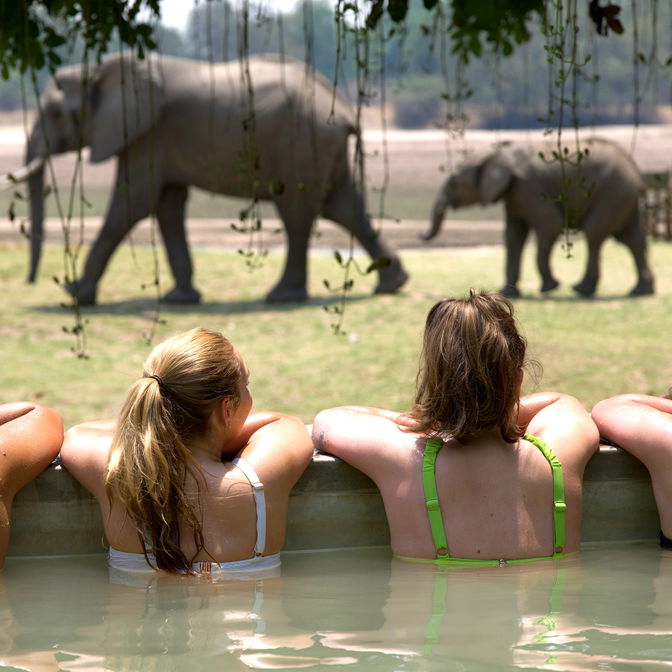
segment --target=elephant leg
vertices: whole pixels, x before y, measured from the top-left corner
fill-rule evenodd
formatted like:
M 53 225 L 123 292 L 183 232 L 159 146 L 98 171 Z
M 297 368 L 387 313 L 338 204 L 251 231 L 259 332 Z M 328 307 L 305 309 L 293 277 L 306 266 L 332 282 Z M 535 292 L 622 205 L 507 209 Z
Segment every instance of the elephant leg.
M 596 231 L 589 226 L 585 230 L 588 248 L 588 256 L 586 268 L 584 276 L 581 281 L 572 287 L 579 295 L 586 297 L 592 297 L 595 293 L 600 274 L 600 257 L 601 247 L 606 237 L 602 231 Z
M 374 231 L 366 211 L 364 200 L 360 192 L 348 174 L 333 188 L 323 206 L 323 216 L 341 225 L 354 236 L 370 256 L 373 261 L 381 260 L 381 265 L 378 270 L 379 280 L 374 293 L 394 293 L 406 283 L 409 277 L 405 271 L 397 254 L 385 241 L 378 232 Z
M 83 273 L 77 280 L 64 286 L 69 293 L 77 298 L 80 305 L 96 304 L 97 285 L 105 270 L 111 256 L 135 223 L 149 215 L 155 208 L 158 192 L 155 182 L 147 172 L 133 169 L 120 160 L 118 166 L 116 183 L 103 225 L 92 245 L 85 263 Z
M 584 277 L 581 282 L 574 286 L 575 291 L 584 296 L 593 296 L 600 276 L 600 262 L 599 257 L 602 244 L 609 235 L 613 235 L 631 249 L 637 265 L 639 276 L 638 284 L 632 291 L 633 295 L 653 293 L 653 276 L 647 262 L 645 235 L 639 224 L 637 193 L 623 188 L 607 195 L 603 194 L 594 197 L 594 204 L 582 223 L 588 245 L 588 261 Z
M 520 293 L 518 287 L 518 283 L 520 272 L 520 263 L 523 248 L 529 233 L 529 227 L 523 220 L 507 216 L 505 231 L 506 260 L 505 265 L 505 285 L 501 288 L 500 292 L 506 296 L 514 298 L 519 297 Z
M 193 287 L 192 283 L 193 269 L 185 229 L 185 209 L 188 193 L 187 187 L 180 185 L 166 185 L 162 191 L 157 209 L 157 215 L 159 226 L 164 242 L 170 267 L 175 280 L 175 287 L 164 295 L 163 301 L 170 303 L 199 303 L 201 297 L 200 292 Z
M 615 238 L 630 249 L 635 262 L 638 278 L 637 283 L 630 293 L 631 296 L 649 295 L 654 293 L 655 289 L 654 277 L 648 262 L 648 255 L 646 235 L 640 223 L 637 210 L 636 209 L 630 218 L 626 227 L 615 234 Z
M 552 291 L 558 287 L 559 283 L 555 278 L 552 273 L 550 265 L 550 258 L 553 247 L 560 233 L 555 230 L 537 231 L 537 267 L 542 280 L 541 291 L 546 292 Z
M 275 202 L 284 223 L 288 246 L 284 269 L 280 279 L 266 297 L 266 301 L 271 303 L 280 302 L 299 302 L 308 300 L 307 285 L 307 263 L 308 243 L 316 213 L 309 208 L 295 207 L 288 206 L 286 201 Z

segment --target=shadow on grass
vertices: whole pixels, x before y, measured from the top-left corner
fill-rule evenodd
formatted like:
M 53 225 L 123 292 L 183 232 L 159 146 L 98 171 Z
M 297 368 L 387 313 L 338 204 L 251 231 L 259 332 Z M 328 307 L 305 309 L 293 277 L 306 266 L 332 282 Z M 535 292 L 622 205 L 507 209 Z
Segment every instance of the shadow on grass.
M 340 304 L 343 299 L 339 296 L 328 296 L 326 297 L 315 297 L 303 302 L 266 303 L 263 299 L 234 301 L 208 301 L 197 304 L 175 304 L 159 302 L 155 299 L 147 299 L 141 298 L 81 307 L 82 317 L 93 315 L 144 315 L 150 312 L 157 312 L 164 315 L 201 314 L 205 315 L 216 314 L 225 314 L 230 315 L 260 312 L 287 312 L 310 308 L 329 307 Z M 56 305 L 42 305 L 32 306 L 27 310 L 48 314 L 73 312 L 74 308 L 72 304 L 63 303 Z M 345 297 L 345 304 L 352 304 L 373 297 L 370 293 Z

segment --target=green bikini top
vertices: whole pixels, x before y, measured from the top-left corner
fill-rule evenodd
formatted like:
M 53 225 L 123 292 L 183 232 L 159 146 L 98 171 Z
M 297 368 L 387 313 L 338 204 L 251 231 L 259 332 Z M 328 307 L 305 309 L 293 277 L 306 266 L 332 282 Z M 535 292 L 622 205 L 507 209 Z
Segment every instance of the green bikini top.
M 534 436 L 525 434 L 523 438 L 537 447 L 551 465 L 553 484 L 553 522 L 554 550 L 551 556 L 506 560 L 485 560 L 450 557 L 436 485 L 435 471 L 437 454 L 444 442 L 436 437 L 427 439 L 423 458 L 422 475 L 424 494 L 433 541 L 436 549 L 436 558 L 428 561 L 437 564 L 492 566 L 500 566 L 507 564 L 562 557 L 565 540 L 565 517 L 566 505 L 564 495 L 564 482 L 561 463 L 547 444 Z

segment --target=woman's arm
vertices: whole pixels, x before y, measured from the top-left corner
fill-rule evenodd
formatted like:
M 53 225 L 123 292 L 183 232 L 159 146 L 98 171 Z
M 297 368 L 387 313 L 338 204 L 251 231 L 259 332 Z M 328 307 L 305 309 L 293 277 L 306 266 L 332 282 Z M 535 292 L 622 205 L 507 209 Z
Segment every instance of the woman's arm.
M 373 407 L 354 406 L 346 406 L 338 407 L 338 410 L 349 411 L 361 414 L 374 416 L 386 419 L 391 421 L 400 427 L 411 429 L 417 427 L 417 421 L 404 413 Z
M 593 409 L 592 416 L 602 436 L 634 455 L 644 463 L 650 471 L 657 472 L 672 470 L 672 401 L 667 398 L 634 394 L 624 394 L 600 401 Z
M 0 426 L 10 422 L 34 410 L 39 406 L 37 404 L 28 402 L 11 402 L 1 405 L 0 406 Z
M 614 397 L 601 401 L 593 408 L 592 415 L 601 435 L 618 445 L 642 461 L 650 473 L 655 498 L 660 518 L 662 530 L 669 538 L 672 534 L 672 403 L 669 399 L 644 395 L 627 394 Z
M 274 482 L 283 484 L 289 491 L 304 472 L 312 457 L 313 447 L 311 439 L 305 424 L 295 417 L 277 413 L 265 413 L 252 415 L 249 427 L 252 432 L 247 443 L 239 455 L 250 463 L 264 482 Z M 258 415 L 259 424 L 255 419 Z
M 254 434 L 263 427 L 280 419 L 281 413 L 259 412 L 248 416 L 239 434 L 232 440 L 227 443 L 222 450 L 222 459 L 227 460 L 233 459 L 249 442 Z
M 518 418 L 518 422 L 522 428 L 527 428 L 532 419 L 542 410 L 550 406 L 558 401 L 565 396 L 559 393 L 551 392 L 542 392 L 525 396 L 520 399 Z
M 66 433 L 61 452 L 61 457 L 63 464 L 68 471 L 93 494 L 100 499 L 104 492 L 104 476 L 110 447 L 115 431 L 116 421 L 112 420 L 87 422 L 75 426 Z
M 590 458 L 599 448 L 599 436 L 598 431 L 590 415 L 577 399 L 569 395 L 553 392 L 545 392 L 530 395 L 520 400 L 519 422 L 526 432 L 544 439 L 557 454 L 564 465 L 568 460 L 581 474 Z
M 0 496 L 10 501 L 19 490 L 43 471 L 57 455 L 63 440 L 63 427 L 61 419 L 57 412 L 43 405 L 27 402 L 16 402 L 0 406 Z
M 398 467 L 400 462 L 405 465 L 408 458 L 408 448 L 419 438 L 411 431 L 415 424 L 413 420 L 402 414 L 382 409 L 350 406 L 322 410 L 314 419 L 312 432 L 313 442 L 316 449 L 340 458 L 366 474 L 376 482 L 383 479 Z

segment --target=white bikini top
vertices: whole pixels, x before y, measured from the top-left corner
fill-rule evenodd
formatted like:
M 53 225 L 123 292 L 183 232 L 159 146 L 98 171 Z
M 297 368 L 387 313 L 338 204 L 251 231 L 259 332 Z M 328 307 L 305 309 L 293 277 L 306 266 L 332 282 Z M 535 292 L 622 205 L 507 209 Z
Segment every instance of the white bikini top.
M 242 458 L 234 458 L 232 462 L 241 470 L 252 486 L 256 512 L 256 541 L 254 549 L 256 557 L 262 555 L 265 549 L 266 539 L 266 512 L 264 488 L 263 484 L 259 479 L 255 471 L 249 463 Z
M 230 573 L 254 571 L 262 571 L 277 570 L 280 565 L 280 553 L 267 556 L 263 556 L 266 542 L 266 512 L 264 487 L 251 465 L 244 458 L 236 458 L 231 462 L 241 470 L 252 486 L 256 512 L 256 542 L 254 548 L 254 556 L 248 559 L 226 562 L 194 562 L 192 566 L 197 573 Z M 153 572 L 142 553 L 132 553 L 110 548 L 108 555 L 110 567 L 121 570 L 132 571 Z M 154 563 L 154 556 L 148 553 L 149 561 Z

